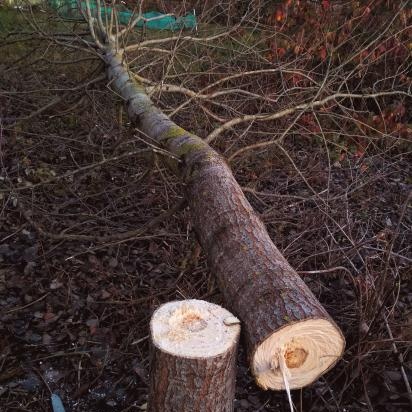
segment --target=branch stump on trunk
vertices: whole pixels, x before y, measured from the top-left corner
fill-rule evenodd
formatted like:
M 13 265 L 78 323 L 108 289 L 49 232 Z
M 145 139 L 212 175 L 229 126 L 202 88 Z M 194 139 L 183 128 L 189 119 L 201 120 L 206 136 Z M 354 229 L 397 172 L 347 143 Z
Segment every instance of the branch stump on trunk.
M 229 412 L 233 411 L 236 371 L 236 357 L 240 331 L 240 322 L 227 310 L 217 305 L 199 300 L 186 300 L 166 303 L 155 311 L 150 322 L 150 332 L 152 348 L 151 370 L 148 408 L 149 412 Z

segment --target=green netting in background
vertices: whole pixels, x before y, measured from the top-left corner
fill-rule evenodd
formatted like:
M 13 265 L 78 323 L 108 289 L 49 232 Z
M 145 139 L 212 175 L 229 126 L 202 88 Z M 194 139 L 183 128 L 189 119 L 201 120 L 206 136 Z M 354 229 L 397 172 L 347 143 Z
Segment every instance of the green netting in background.
M 137 23 L 136 27 L 140 28 L 144 27 L 155 30 L 169 30 L 173 31 L 185 29 L 195 29 L 197 24 L 196 17 L 192 12 L 186 15 L 187 16 L 178 17 L 166 15 L 157 11 L 151 11 L 142 14 L 145 20 L 141 20 Z M 57 11 L 63 18 L 73 18 L 75 19 L 82 18 L 79 7 L 85 12 L 86 10 L 86 2 L 74 0 L 48 0 L 49 5 Z M 132 11 L 124 8 L 116 7 L 116 11 L 119 24 L 123 25 L 127 25 L 134 16 Z M 101 14 L 103 19 L 108 18 L 109 20 L 112 12 L 112 7 L 106 7 L 102 6 Z M 98 7 L 97 9 L 96 1 L 92 0 L 90 2 L 91 15 L 96 16 Z M 154 18 L 156 20 L 149 20 Z

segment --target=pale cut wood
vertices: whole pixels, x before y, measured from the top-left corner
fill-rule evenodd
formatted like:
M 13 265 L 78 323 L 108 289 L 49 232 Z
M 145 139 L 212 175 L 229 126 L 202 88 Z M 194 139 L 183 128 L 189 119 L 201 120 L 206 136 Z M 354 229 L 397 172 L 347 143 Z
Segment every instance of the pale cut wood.
M 153 315 L 150 323 L 150 331 L 152 350 L 150 384 L 148 408 L 149 412 L 229 412 L 233 411 L 236 372 L 235 367 L 236 356 L 240 330 L 240 321 L 224 308 L 211 303 L 199 300 L 186 300 L 166 303 L 159 308 Z
M 287 325 L 274 333 L 256 348 L 252 362 L 253 373 L 258 384 L 265 389 L 294 389 L 304 387 L 311 383 L 333 366 L 342 353 L 344 342 L 338 329 L 330 321 L 323 319 L 310 319 Z

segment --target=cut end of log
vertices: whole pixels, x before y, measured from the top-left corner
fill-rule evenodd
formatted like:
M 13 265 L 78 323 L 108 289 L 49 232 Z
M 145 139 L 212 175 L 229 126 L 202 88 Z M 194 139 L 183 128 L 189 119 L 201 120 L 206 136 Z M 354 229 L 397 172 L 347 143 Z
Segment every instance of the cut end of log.
M 153 314 L 150 324 L 153 344 L 162 351 L 177 356 L 187 358 L 207 358 L 220 355 L 232 348 L 238 339 L 240 331 L 240 321 L 234 322 L 234 317 L 229 311 L 217 305 L 202 300 L 186 300 L 170 302 L 163 305 Z
M 325 319 L 310 319 L 290 324 L 275 332 L 257 347 L 252 360 L 252 367 L 257 383 L 264 389 L 284 390 L 288 388 L 293 389 L 304 387 L 310 384 L 332 367 L 339 359 L 343 353 L 345 342 L 341 332 L 335 324 Z

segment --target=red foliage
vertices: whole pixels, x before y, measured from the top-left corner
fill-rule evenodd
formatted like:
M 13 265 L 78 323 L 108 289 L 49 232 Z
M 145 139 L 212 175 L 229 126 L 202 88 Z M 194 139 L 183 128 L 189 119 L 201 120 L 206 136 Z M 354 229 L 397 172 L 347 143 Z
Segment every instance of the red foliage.
M 328 0 L 323 0 L 322 3 L 322 7 L 326 10 L 328 10 L 330 7 L 330 1 Z
M 326 47 L 322 46 L 319 50 L 319 56 L 322 61 L 325 61 L 327 56 L 327 52 Z

